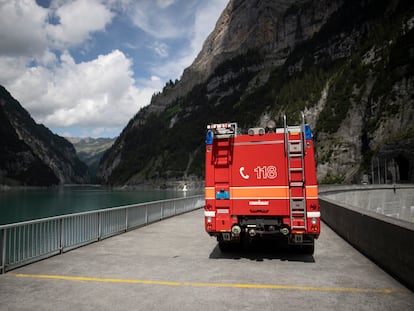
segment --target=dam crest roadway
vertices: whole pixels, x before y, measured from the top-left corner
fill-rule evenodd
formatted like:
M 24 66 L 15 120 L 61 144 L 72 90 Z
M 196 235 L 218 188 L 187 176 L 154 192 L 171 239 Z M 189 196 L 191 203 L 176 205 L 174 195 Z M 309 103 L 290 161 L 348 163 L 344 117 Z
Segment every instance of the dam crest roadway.
M 223 253 L 219 250 L 216 240 L 205 233 L 203 209 L 193 211 L 142 227 L 56 256 L 21 267 L 0 275 L 0 310 L 199 310 L 410 310 L 414 310 L 414 294 L 397 280 L 387 273 L 334 232 L 326 223 L 322 224 L 321 237 L 316 241 L 315 254 L 307 255 L 281 248 L 277 249 L 268 243 L 255 244 L 250 250 L 239 250 Z

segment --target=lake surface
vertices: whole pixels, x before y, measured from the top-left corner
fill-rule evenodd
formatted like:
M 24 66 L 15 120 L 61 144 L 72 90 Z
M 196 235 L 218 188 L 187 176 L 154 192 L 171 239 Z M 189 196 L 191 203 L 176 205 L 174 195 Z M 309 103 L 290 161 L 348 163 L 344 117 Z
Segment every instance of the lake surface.
M 74 213 L 145 202 L 184 197 L 199 194 L 191 191 L 184 192 L 180 191 L 164 190 L 117 190 L 100 187 L 71 186 L 47 189 L 13 189 L 0 191 L 0 225 L 29 220 Z

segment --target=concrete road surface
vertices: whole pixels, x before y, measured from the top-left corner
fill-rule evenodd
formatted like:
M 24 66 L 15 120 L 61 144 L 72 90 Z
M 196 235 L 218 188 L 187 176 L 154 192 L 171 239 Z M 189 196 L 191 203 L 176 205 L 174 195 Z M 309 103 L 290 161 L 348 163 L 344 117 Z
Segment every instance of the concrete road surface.
M 258 244 L 250 250 L 237 250 L 224 254 L 218 249 L 216 241 L 203 231 L 203 210 L 196 211 L 172 218 L 84 247 L 0 275 L 0 310 L 210 310 L 352 310 L 414 310 L 414 294 L 357 251 L 324 225 L 313 256 L 276 249 L 269 243 Z

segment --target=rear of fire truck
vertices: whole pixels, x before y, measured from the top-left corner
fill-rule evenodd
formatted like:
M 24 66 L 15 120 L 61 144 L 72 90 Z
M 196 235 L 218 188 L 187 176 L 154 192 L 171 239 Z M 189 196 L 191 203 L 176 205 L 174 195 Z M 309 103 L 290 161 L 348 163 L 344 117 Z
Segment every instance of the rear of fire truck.
M 314 254 L 314 242 L 320 234 L 320 216 L 313 141 L 310 127 L 305 123 L 302 113 L 302 124 L 288 127 L 285 116 L 283 127 L 250 128 L 246 134 L 241 134 L 236 123 L 211 124 L 207 126 L 206 150 L 205 211 L 205 229 L 209 235 L 216 236 L 221 250 L 225 250 L 234 243 L 268 237 L 285 238 L 290 245 L 299 245 L 305 253 Z

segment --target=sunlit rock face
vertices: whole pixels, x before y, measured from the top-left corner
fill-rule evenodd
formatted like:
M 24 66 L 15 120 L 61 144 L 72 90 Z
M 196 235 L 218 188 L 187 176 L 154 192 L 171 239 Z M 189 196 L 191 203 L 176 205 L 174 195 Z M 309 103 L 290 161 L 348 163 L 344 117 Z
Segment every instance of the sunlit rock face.
M 300 111 L 304 111 L 306 119 L 314 133 L 319 183 L 344 183 L 367 181 L 414 182 L 414 93 L 413 89 L 414 57 L 414 2 L 402 0 L 391 1 L 289 0 L 237 0 L 229 2 L 192 65 L 185 69 L 180 80 L 166 86 L 161 94 L 154 95 L 150 105 L 139 111 L 126 127 L 116 142 L 103 158 L 98 174 L 106 184 L 129 184 L 182 179 L 203 179 L 203 141 L 206 123 L 236 121 L 241 127 L 262 126 L 271 118 L 281 125 L 282 116 L 286 114 L 290 123 L 299 123 Z

